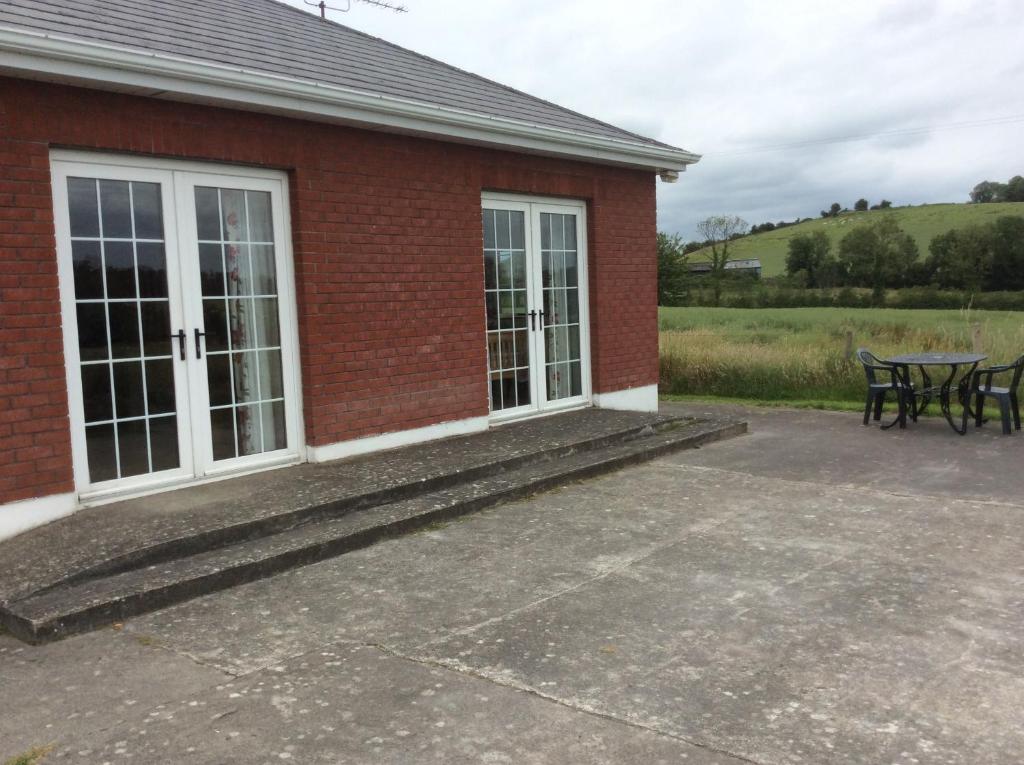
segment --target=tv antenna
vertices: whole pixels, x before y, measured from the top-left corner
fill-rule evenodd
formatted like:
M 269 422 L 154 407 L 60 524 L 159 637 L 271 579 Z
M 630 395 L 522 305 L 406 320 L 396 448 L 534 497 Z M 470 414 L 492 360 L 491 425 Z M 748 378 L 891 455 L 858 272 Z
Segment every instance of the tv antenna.
M 308 0 L 304 0 L 306 5 L 319 7 L 321 19 L 326 20 L 326 11 L 331 10 L 346 13 L 351 9 L 352 0 L 346 0 L 346 6 L 343 8 L 326 4 L 323 0 L 316 1 Z M 407 12 L 407 8 L 401 5 L 394 4 L 385 0 L 355 0 L 358 2 L 399 13 L 403 13 Z

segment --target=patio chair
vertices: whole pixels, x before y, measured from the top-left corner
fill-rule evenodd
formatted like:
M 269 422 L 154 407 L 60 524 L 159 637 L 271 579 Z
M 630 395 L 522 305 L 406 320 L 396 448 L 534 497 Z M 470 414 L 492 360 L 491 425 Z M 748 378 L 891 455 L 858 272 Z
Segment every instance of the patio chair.
M 999 402 L 1002 424 L 1002 431 L 1005 436 L 1012 433 L 1010 422 L 1012 417 L 1014 429 L 1021 430 L 1021 423 L 1018 399 L 1018 389 L 1024 369 L 1024 354 L 1010 364 L 994 366 L 976 370 L 972 378 L 969 392 L 975 399 L 975 423 L 979 428 L 983 423 L 983 406 L 986 398 L 992 398 Z M 993 386 L 993 376 L 1012 372 L 1008 387 Z
M 866 349 L 861 348 L 856 351 L 856 357 L 863 367 L 867 378 L 868 388 L 864 413 L 863 424 L 868 426 L 873 408 L 875 421 L 880 420 L 886 396 L 891 391 L 895 391 L 898 413 L 899 428 L 906 428 L 907 411 L 916 423 L 917 415 L 914 394 L 914 386 L 910 379 L 908 366 L 883 361 Z

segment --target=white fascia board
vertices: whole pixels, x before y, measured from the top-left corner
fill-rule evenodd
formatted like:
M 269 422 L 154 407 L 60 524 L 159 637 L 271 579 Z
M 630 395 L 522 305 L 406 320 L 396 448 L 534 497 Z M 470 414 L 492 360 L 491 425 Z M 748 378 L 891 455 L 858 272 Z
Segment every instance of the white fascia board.
M 532 124 L 326 84 L 164 54 L 137 50 L 0 26 L 0 70 L 22 77 L 56 79 L 101 86 L 138 89 L 154 97 L 210 103 L 243 109 L 304 117 L 582 160 L 647 169 L 656 172 L 667 170 L 681 171 L 701 157 L 687 151 Z

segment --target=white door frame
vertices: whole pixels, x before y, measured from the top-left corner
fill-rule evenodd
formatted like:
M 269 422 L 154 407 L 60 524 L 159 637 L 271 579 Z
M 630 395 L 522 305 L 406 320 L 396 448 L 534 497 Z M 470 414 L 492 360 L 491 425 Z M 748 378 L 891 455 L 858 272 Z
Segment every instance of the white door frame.
M 50 156 L 62 322 L 75 489 L 82 503 L 96 503 L 305 460 L 295 280 L 286 173 L 275 170 L 68 150 L 52 150 Z M 70 176 L 160 183 L 164 222 L 164 236 L 172 330 L 186 328 L 186 363 L 181 365 L 177 340 L 173 343 L 180 468 L 92 484 L 89 480 L 75 295 L 66 179 Z M 193 189 L 190 178 L 214 185 L 271 191 L 279 292 L 278 304 L 282 349 L 282 373 L 286 402 L 287 440 L 294 448 L 235 459 L 213 466 L 211 455 L 192 446 L 201 443 L 209 453 L 209 417 L 205 373 L 201 374 L 193 345 L 192 328 L 203 329 L 198 267 L 181 268 L 182 263 L 198 263 L 198 243 L 195 239 L 194 201 L 183 206 L 182 194 Z
M 541 392 L 537 370 L 540 364 L 540 358 L 538 354 L 543 352 L 542 346 L 538 346 L 535 330 L 528 329 L 528 364 L 530 376 L 530 403 L 499 410 L 497 414 L 492 412 L 491 418 L 517 419 L 535 414 L 540 411 Z M 529 303 L 535 300 L 534 284 L 538 269 L 531 255 L 533 248 L 533 220 L 529 203 L 517 200 L 501 200 L 499 209 L 522 213 L 524 220 L 524 261 L 526 273 L 527 309 L 536 308 Z M 488 345 L 488 382 L 490 379 L 490 349 Z M 487 209 L 485 200 L 482 209 Z
M 181 215 L 179 223 L 182 261 L 199 263 L 199 249 L 195 210 L 195 186 L 241 189 L 270 192 L 274 227 L 274 247 L 278 289 L 278 311 L 281 339 L 282 380 L 285 398 L 287 443 L 299 446 L 300 430 L 299 392 L 297 371 L 299 367 L 294 277 L 289 247 L 290 233 L 286 224 L 287 183 L 281 174 L 258 177 L 243 177 L 221 173 L 188 171 L 174 174 L 178 209 L 190 211 Z M 197 475 L 212 476 L 295 461 L 298 449 L 294 448 L 232 458 L 214 462 L 209 417 L 209 388 L 205 374 L 191 375 L 191 399 L 196 409 L 206 414 L 195 418 L 197 432 L 195 436 Z M 199 268 L 192 268 L 182 273 L 186 283 L 185 319 L 187 326 L 205 332 L 202 302 L 203 298 Z M 196 358 L 196 349 L 190 346 L 190 361 Z M 187 339 L 192 343 L 194 334 Z
M 542 307 L 543 296 L 541 258 L 541 234 L 539 222 L 541 213 L 570 214 L 575 216 L 576 226 L 581 367 L 581 396 L 547 402 L 547 377 L 545 367 L 545 339 L 543 329 L 530 332 L 531 405 L 491 412 L 490 421 L 496 423 L 590 406 L 592 398 L 592 378 L 590 344 L 590 327 L 586 201 L 498 192 L 482 192 L 481 208 L 521 211 L 525 213 L 525 234 L 527 245 L 528 308 L 535 309 Z
M 94 483 L 89 482 L 84 404 L 80 366 L 79 342 L 67 188 L 67 177 L 86 177 L 98 179 L 160 183 L 162 192 L 161 197 L 164 226 L 165 254 L 177 250 L 176 212 L 172 193 L 172 177 L 169 171 L 139 166 L 113 166 L 52 157 L 51 167 L 64 347 L 72 447 L 72 457 L 76 491 L 98 495 L 145 490 L 155 484 L 171 484 L 193 478 L 191 418 L 187 372 L 179 360 L 177 343 L 171 343 L 179 449 L 179 468 L 171 470 Z M 183 326 L 181 284 L 178 260 L 167 257 L 168 298 L 171 326 Z

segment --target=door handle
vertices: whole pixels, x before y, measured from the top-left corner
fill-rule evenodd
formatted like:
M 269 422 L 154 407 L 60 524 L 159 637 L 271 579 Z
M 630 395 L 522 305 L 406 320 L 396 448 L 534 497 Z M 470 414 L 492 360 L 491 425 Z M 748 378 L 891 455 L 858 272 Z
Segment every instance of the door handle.
M 202 347 L 200 338 L 205 337 L 205 332 L 201 332 L 198 328 L 194 328 L 194 335 L 196 350 L 196 359 L 202 359 L 201 350 Z
M 544 319 L 545 313 L 542 309 L 538 311 L 538 317 L 540 326 L 540 330 L 544 328 Z
M 182 361 L 186 360 L 186 334 L 183 329 L 179 329 L 178 332 L 170 336 L 172 340 L 178 338 L 180 358 Z
M 530 327 L 531 331 L 535 331 L 536 327 L 535 326 L 536 313 L 537 314 L 536 310 L 531 310 L 528 314 L 530 318 Z

